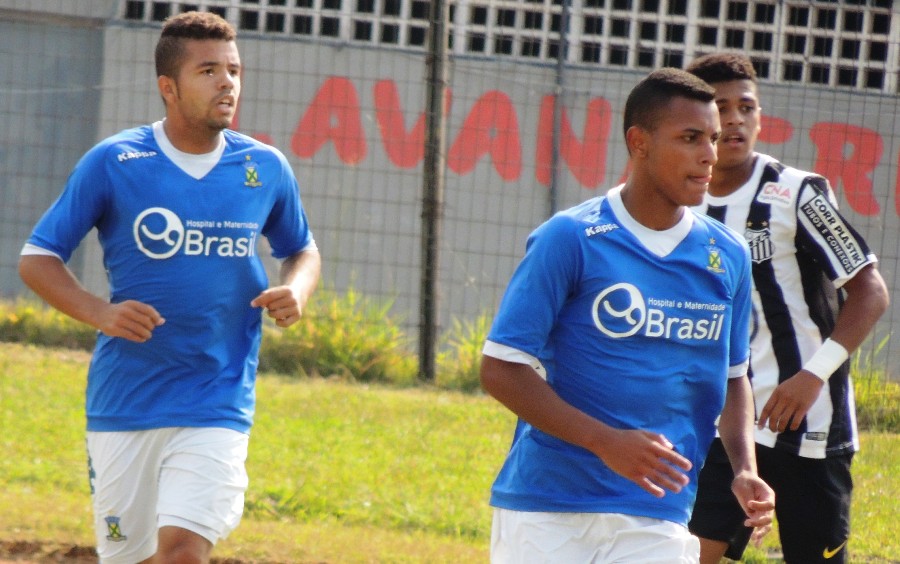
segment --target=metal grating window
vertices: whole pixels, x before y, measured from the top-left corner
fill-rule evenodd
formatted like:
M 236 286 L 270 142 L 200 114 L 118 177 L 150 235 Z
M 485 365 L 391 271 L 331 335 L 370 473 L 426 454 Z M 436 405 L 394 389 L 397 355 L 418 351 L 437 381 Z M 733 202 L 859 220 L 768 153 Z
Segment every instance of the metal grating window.
M 761 79 L 777 82 L 791 82 L 895 93 L 900 92 L 900 9 L 890 0 L 450 0 L 450 46 L 453 53 L 553 62 L 559 57 L 561 39 L 566 38 L 565 60 L 571 64 L 644 69 L 666 66 L 683 66 L 696 56 L 717 51 L 745 52 L 753 60 Z M 121 19 L 158 23 L 173 14 L 196 9 L 217 12 L 243 32 L 311 37 L 389 47 L 420 49 L 426 48 L 430 13 L 430 0 L 202 0 L 191 2 L 155 0 L 128 0 L 120 4 Z

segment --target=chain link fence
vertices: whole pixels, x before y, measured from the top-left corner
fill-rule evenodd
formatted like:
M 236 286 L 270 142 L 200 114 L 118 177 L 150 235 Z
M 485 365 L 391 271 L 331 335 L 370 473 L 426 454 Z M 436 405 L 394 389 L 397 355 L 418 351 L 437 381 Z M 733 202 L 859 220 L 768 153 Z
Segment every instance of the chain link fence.
M 621 112 L 627 92 L 647 71 L 663 65 L 682 66 L 701 54 L 728 49 L 749 54 L 760 73 L 764 120 L 758 149 L 796 166 L 825 174 L 836 189 L 842 208 L 880 256 L 882 273 L 896 295 L 900 205 L 898 198 L 900 13 L 890 0 L 459 0 L 446 2 L 446 88 L 442 111 L 441 199 L 428 199 L 428 127 L 430 33 L 435 3 L 423 0 L 210 0 L 193 2 L 134 0 L 0 0 L 0 167 L 5 181 L 0 189 L 0 291 L 5 298 L 25 293 L 16 273 L 17 255 L 34 222 L 58 194 L 81 154 L 106 135 L 163 117 L 163 105 L 156 91 L 152 54 L 162 19 L 190 8 L 215 11 L 236 25 L 245 73 L 240 111 L 235 128 L 282 149 L 294 167 L 324 261 L 322 283 L 337 290 L 352 288 L 386 302 L 415 339 L 424 334 L 432 344 L 452 322 L 492 314 L 531 230 L 553 212 L 604 192 L 624 178 L 627 160 L 621 129 Z M 900 341 L 892 338 L 893 321 L 900 318 L 900 305 L 892 306 L 861 353 L 896 380 L 900 371 Z M 90 289 L 103 294 L 106 282 L 95 237 L 89 237 L 70 265 Z M 430 252 L 422 237 L 437 216 L 433 271 L 424 266 Z

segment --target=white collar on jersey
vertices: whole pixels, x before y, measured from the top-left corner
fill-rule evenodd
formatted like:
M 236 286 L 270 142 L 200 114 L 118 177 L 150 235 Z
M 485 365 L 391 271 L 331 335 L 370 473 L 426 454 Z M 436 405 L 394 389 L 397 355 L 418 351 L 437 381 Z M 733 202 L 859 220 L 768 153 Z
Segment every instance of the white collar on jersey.
M 626 209 L 622 200 L 621 193 L 624 183 L 611 189 L 607 192 L 607 197 L 613 212 L 624 227 L 638 238 L 641 243 L 650 251 L 657 256 L 664 257 L 671 253 L 689 233 L 694 221 L 694 214 L 690 209 L 686 208 L 681 220 L 675 225 L 667 230 L 657 231 L 646 227 L 633 218 Z
M 211 152 L 204 154 L 192 154 L 183 152 L 174 147 L 166 135 L 163 125 L 164 119 L 152 124 L 153 133 L 156 141 L 165 155 L 187 174 L 196 179 L 201 179 L 213 169 L 218 163 L 225 148 L 224 134 L 220 132 L 218 146 Z

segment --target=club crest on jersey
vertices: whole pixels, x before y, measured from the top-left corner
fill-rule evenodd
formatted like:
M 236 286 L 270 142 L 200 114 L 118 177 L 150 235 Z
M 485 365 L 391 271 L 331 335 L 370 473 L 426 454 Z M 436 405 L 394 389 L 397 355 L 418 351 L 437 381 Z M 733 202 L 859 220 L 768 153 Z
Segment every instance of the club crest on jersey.
M 243 166 L 245 170 L 245 180 L 244 185 L 252 188 L 256 188 L 262 186 L 262 184 L 259 180 L 259 171 L 257 163 L 253 162 L 250 155 L 246 155 L 246 161 Z
M 715 246 L 715 239 L 711 238 L 707 247 L 708 256 L 707 261 L 707 270 L 717 273 L 724 273 L 725 271 L 722 265 L 721 250 Z
M 127 540 L 127 536 L 123 534 L 121 529 L 120 518 L 115 516 L 108 516 L 104 518 L 108 529 L 107 540 L 114 542 L 122 542 Z
M 774 182 L 766 182 L 758 194 L 756 200 L 761 203 L 768 204 L 779 204 L 786 205 L 791 203 L 792 197 L 789 188 Z
M 771 233 L 770 228 L 766 227 L 762 229 L 746 229 L 744 235 L 750 249 L 751 259 L 754 263 L 761 263 L 771 259 L 774 254 L 774 245 L 771 238 Z

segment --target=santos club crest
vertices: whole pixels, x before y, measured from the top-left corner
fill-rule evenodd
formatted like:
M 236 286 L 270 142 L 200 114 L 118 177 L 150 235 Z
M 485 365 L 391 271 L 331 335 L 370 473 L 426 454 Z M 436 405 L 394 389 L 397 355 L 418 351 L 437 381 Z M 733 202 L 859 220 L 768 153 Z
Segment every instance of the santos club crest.
M 754 263 L 761 263 L 771 259 L 774 254 L 774 245 L 771 239 L 771 230 L 767 227 L 762 229 L 745 229 L 745 237 L 750 248 L 751 258 Z

